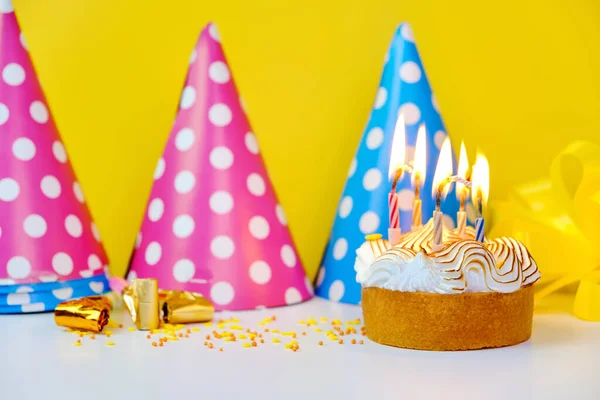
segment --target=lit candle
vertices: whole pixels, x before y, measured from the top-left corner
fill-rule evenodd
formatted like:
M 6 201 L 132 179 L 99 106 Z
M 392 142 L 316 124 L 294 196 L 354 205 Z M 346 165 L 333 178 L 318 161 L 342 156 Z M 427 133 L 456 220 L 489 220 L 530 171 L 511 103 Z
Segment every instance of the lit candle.
M 457 227 L 459 236 L 464 238 L 465 234 L 467 218 L 467 214 L 465 210 L 465 204 L 468 197 L 469 188 L 461 182 L 457 180 L 456 187 L 456 196 L 460 203 L 460 207 L 457 216 Z M 469 173 L 469 165 L 464 140 L 461 144 L 460 154 L 458 166 L 457 176 L 465 180 L 469 180 L 468 171 Z
M 441 212 L 441 200 L 446 197 L 450 187 L 452 172 L 452 153 L 450 140 L 446 138 L 443 143 L 440 152 L 434 175 L 432 186 L 432 195 L 436 202 L 436 207 L 433 213 L 433 234 L 432 249 L 435 253 L 443 248 L 443 212 Z
M 484 232 L 484 220 L 482 214 L 483 205 L 487 203 L 489 192 L 489 164 L 485 156 L 478 154 L 476 159 L 476 163 L 473 167 L 472 178 L 472 199 L 478 210 L 478 217 L 475 222 L 475 228 L 476 234 L 475 238 L 477 241 L 484 242 L 485 237 Z
M 412 226 L 412 230 L 422 226 L 422 215 L 420 195 L 420 190 L 424 183 L 426 175 L 426 154 L 427 150 L 426 145 L 426 129 L 423 123 L 419 128 L 415 148 L 415 153 L 413 169 L 411 179 L 415 194 L 413 204 Z
M 388 175 L 389 179 L 392 181 L 391 190 L 388 196 L 389 216 L 389 221 L 388 238 L 391 244 L 393 245 L 399 242 L 401 234 L 399 203 L 398 195 L 396 192 L 397 182 L 402 179 L 405 170 L 410 168 L 405 165 L 406 139 L 404 117 L 400 114 L 397 121 L 392 142 Z

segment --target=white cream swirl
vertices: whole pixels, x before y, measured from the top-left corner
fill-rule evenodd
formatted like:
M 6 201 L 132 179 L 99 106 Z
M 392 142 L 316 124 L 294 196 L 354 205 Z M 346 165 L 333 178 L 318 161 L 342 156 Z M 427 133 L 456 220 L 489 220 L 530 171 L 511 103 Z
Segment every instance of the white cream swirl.
M 356 279 L 358 283 L 366 273 L 368 274 L 369 269 L 374 260 L 385 252 L 389 250 L 391 246 L 387 240 L 381 239 L 381 235 L 370 235 L 365 238 L 367 239 L 356 251 L 357 256 L 355 260 L 354 269 L 356 272 Z

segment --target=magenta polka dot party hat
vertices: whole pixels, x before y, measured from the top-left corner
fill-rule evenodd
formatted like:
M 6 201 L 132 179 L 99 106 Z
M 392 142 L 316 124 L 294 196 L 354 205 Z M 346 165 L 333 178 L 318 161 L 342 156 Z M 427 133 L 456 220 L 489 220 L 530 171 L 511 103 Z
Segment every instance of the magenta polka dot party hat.
M 11 292 L 8 287 L 19 287 L 24 284 L 32 285 L 87 279 L 102 275 L 107 268 L 107 258 L 101 242 L 98 230 L 86 205 L 82 190 L 70 164 L 69 159 L 36 74 L 10 0 L 0 0 L 0 249 L 0 289 L 7 288 L 1 292 Z M 24 287 L 24 291 L 30 291 L 32 287 Z
M 210 23 L 201 33 L 191 56 L 189 69 L 180 100 L 179 109 L 168 141 L 154 173 L 154 182 L 130 266 L 128 278 L 158 278 L 160 288 L 194 291 L 203 294 L 214 303 L 216 309 L 240 310 L 287 305 L 304 301 L 312 296 L 312 286 L 305 273 L 291 236 L 283 209 L 279 204 L 260 153 L 257 139 L 251 128 L 222 48 L 216 26 Z

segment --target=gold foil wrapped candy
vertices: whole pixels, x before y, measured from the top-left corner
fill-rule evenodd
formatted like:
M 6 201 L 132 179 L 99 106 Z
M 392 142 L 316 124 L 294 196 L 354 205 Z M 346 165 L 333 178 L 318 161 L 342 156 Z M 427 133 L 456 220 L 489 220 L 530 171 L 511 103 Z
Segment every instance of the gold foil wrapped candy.
M 191 323 L 211 321 L 214 313 L 214 307 L 211 302 L 201 295 L 196 293 L 170 290 L 161 290 L 159 296 L 163 313 L 163 320 L 167 323 L 175 324 L 182 323 Z
M 104 327 L 108 322 L 111 308 L 111 302 L 105 296 L 93 296 L 80 299 L 67 301 L 59 304 L 56 308 L 54 314 L 56 325 L 73 329 L 90 331 L 98 333 L 102 331 Z
M 130 314 L 132 319 L 138 330 L 149 330 L 158 328 L 160 320 L 159 315 L 158 281 L 152 278 L 147 279 L 136 279 L 127 287 L 123 290 L 123 300 Z

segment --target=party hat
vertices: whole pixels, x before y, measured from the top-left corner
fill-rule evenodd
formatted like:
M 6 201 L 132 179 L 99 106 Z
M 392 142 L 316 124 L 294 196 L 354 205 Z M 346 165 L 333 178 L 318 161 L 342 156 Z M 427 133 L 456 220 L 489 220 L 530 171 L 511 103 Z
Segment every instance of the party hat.
M 260 153 L 256 137 L 252 131 L 221 46 L 216 26 L 210 23 L 201 33 L 193 52 L 176 119 L 165 149 L 154 174 L 154 183 L 127 277 L 158 278 L 161 288 L 187 290 L 201 293 L 212 301 L 217 309 L 250 309 L 297 303 L 312 297 L 312 287 L 305 274 L 290 234 L 282 207 L 278 202 Z
M 435 204 L 431 196 L 433 175 L 442 143 L 447 136 L 436 99 L 431 89 L 418 53 L 410 26 L 404 22 L 397 29 L 386 57 L 384 68 L 371 115 L 355 157 L 351 163 L 345 188 L 340 201 L 336 217 L 317 278 L 317 295 L 336 301 L 359 304 L 361 297 L 361 287 L 356 281 L 354 268 L 355 252 L 365 240 L 365 235 L 377 232 L 387 236 L 389 224 L 388 209 L 388 195 L 391 186 L 388 177 L 392 141 L 398 117 L 402 113 L 406 128 L 406 160 L 413 161 L 418 128 L 424 124 L 427 133 L 426 142 L 427 151 L 426 178 L 421 192 L 423 224 L 431 218 Z M 405 174 L 403 179 L 398 183 L 398 190 L 401 228 L 404 233 L 411 229 L 414 192 L 409 174 Z M 450 194 L 442 206 L 447 226 L 454 227 L 454 218 L 459 207 L 454 194 Z
M 0 5 L 0 256 L 0 286 L 32 284 L 88 278 L 105 274 L 107 259 L 97 229 L 86 206 L 83 193 L 72 169 L 66 152 L 33 66 L 11 2 L 7 0 L 1 0 Z

